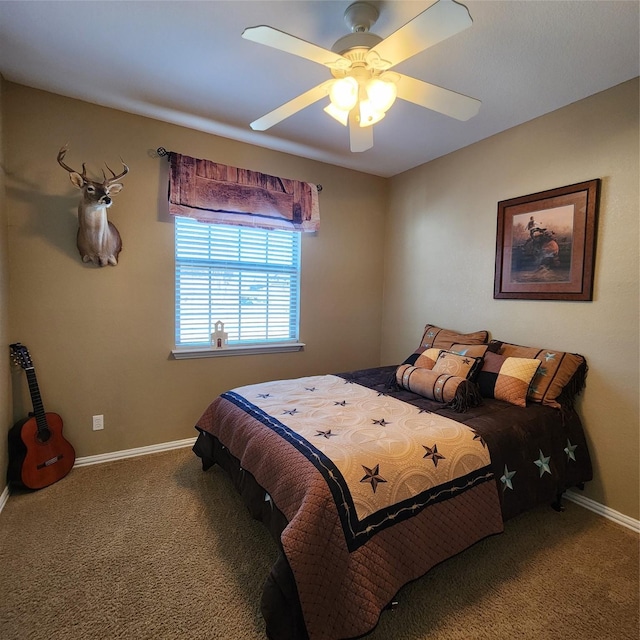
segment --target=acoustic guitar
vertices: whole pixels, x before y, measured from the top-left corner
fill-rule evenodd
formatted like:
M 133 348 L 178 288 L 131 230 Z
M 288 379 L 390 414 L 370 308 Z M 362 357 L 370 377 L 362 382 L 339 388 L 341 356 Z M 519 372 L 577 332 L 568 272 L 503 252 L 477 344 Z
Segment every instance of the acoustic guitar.
M 73 446 L 62 436 L 63 422 L 60 416 L 55 413 L 45 412 L 39 389 L 34 366 L 27 348 L 18 342 L 10 345 L 12 359 L 25 370 L 33 406 L 33 413 L 27 418 L 16 423 L 9 431 L 9 462 L 7 476 L 7 482 L 19 484 L 29 489 L 41 489 L 54 483 L 68 474 L 75 462 L 75 452 Z

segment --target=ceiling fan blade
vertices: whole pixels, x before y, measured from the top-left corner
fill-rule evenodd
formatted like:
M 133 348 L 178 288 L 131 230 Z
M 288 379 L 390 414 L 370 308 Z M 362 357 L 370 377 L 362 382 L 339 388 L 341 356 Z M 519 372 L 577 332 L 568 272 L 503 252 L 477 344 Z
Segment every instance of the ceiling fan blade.
M 376 65 L 380 68 L 389 68 L 446 39 L 464 30 L 472 25 L 472 20 L 466 7 L 451 0 L 439 0 L 409 22 L 371 49 L 367 57 L 380 58 Z
M 357 118 L 357 114 L 358 108 L 356 107 L 349 113 L 349 122 L 348 122 L 350 138 L 350 148 L 351 152 L 363 152 L 373 147 L 373 126 L 364 127 L 360 127 Z
M 324 82 L 284 104 L 272 111 L 251 123 L 250 126 L 253 130 L 263 131 L 271 127 L 324 97 L 328 95 L 330 86 L 333 82 L 333 78 Z
M 271 27 L 262 25 L 254 27 L 247 28 L 242 32 L 242 37 L 248 40 L 290 53 L 326 66 L 330 68 L 347 69 L 351 67 L 351 61 L 336 53 Z
M 481 105 L 481 101 L 453 91 L 439 87 L 405 75 L 399 74 L 399 79 L 396 85 L 397 89 L 397 97 L 462 121 L 466 121 L 477 114 Z

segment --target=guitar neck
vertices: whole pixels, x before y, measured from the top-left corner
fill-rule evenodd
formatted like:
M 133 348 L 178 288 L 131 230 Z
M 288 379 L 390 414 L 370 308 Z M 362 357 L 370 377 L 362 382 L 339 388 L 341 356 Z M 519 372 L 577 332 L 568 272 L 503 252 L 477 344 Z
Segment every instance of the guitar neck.
M 34 415 L 36 420 L 38 431 L 41 432 L 48 429 L 46 418 L 46 415 L 39 388 L 34 367 L 30 367 L 25 369 L 32 402 Z

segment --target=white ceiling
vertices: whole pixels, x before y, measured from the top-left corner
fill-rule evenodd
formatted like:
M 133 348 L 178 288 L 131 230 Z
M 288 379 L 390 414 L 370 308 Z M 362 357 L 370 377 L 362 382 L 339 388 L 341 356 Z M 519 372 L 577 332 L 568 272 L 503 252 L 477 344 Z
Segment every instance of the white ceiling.
M 68 2 L 64 1 L 0 1 L 0 72 L 6 80 L 239 140 L 382 176 L 391 176 L 640 75 L 638 0 L 466 0 L 474 26 L 396 66 L 396 71 L 482 100 L 479 115 L 464 123 L 400 100 L 374 128 L 374 148 L 362 153 L 350 153 L 348 131 L 323 112 L 324 99 L 265 132 L 252 132 L 249 123 L 330 77 L 329 70 L 319 64 L 240 38 L 244 27 L 266 24 L 328 49 L 349 31 L 342 17 L 349 1 L 135 1 Z M 431 5 L 433 0 L 395 1 L 374 2 L 381 14 L 372 31 L 384 38 Z

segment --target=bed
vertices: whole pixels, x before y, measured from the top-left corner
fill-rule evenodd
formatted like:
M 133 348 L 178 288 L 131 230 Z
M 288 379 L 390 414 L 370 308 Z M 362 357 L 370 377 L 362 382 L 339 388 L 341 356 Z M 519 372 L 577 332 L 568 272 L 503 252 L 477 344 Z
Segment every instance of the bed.
M 249 385 L 225 392 L 213 400 L 196 425 L 199 434 L 193 449 L 205 470 L 217 463 L 228 472 L 253 517 L 265 522 L 281 551 L 265 583 L 261 604 L 268 637 L 274 640 L 333 640 L 358 637 L 373 630 L 383 609 L 391 605 L 399 588 L 487 536 L 502 533 L 505 521 L 528 509 L 546 502 L 560 511 L 562 493 L 572 487 L 582 487 L 593 475 L 583 427 L 572 402 L 584 385 L 587 363 L 580 355 L 489 340 L 487 331 L 464 334 L 427 325 L 417 350 L 401 364 L 330 375 L 321 375 Z

